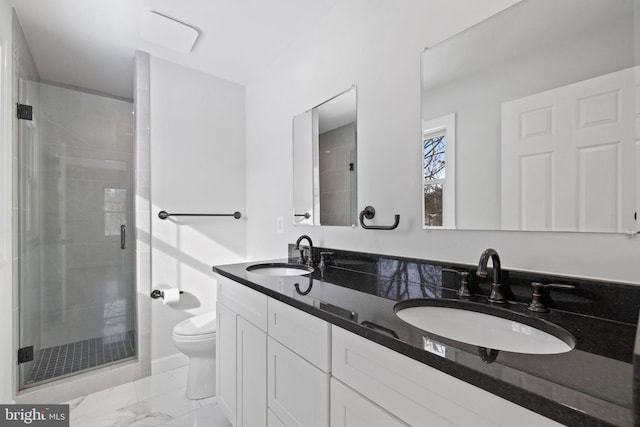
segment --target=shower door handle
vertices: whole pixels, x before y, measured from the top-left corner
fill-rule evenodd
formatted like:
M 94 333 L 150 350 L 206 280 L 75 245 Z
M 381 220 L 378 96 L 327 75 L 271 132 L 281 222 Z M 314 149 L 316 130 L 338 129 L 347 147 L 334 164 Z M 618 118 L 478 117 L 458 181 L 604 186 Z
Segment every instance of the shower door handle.
M 121 249 L 123 249 L 123 251 L 126 247 L 126 227 L 124 224 L 120 226 L 120 235 Z

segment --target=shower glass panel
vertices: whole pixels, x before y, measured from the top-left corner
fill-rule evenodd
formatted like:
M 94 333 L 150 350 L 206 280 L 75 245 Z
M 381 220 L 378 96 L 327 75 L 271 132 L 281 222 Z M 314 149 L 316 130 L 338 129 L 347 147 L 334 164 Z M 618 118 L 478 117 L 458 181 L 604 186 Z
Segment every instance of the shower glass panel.
M 20 103 L 32 106 L 32 118 L 19 120 L 19 229 L 18 233 L 19 297 L 19 329 L 20 389 L 90 369 L 136 357 L 135 302 L 135 249 L 133 216 L 134 170 L 133 103 L 32 81 L 20 80 Z

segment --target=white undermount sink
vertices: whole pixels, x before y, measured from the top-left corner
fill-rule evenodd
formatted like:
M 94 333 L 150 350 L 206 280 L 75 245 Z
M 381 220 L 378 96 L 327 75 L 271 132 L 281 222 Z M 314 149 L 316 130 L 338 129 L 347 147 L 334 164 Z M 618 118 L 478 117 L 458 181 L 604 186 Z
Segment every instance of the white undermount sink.
M 246 268 L 247 271 L 254 273 L 270 276 L 295 276 L 304 275 L 312 273 L 315 270 L 311 267 L 303 265 L 291 263 L 264 263 L 262 264 L 255 264 Z
M 503 309 L 495 309 L 497 315 L 475 311 L 468 309 L 480 306 L 472 303 L 454 301 L 450 304 L 455 306 L 441 306 L 441 300 L 426 300 L 409 300 L 396 304 L 395 310 L 397 316 L 405 322 L 431 333 L 460 342 L 487 348 L 518 353 L 535 354 L 556 354 L 571 351 L 575 346 L 575 339 L 569 332 L 558 326 L 547 321 L 510 312 L 506 317 L 499 316 L 507 311 Z M 512 320 L 517 317 L 520 321 Z

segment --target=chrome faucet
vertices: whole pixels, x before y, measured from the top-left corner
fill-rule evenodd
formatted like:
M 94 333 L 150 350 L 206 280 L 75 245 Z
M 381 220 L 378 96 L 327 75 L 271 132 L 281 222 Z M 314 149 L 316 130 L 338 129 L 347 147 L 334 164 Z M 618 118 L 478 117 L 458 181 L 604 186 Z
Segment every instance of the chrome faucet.
M 304 256 L 304 250 L 300 248 L 300 244 L 302 240 L 307 240 L 309 244 L 309 255 L 306 262 L 307 266 L 313 266 L 313 245 L 312 241 L 310 237 L 306 235 L 301 235 L 296 242 L 295 250 L 300 250 L 300 256 L 298 262 L 302 264 L 305 263 Z
M 492 303 L 503 304 L 507 302 L 501 290 L 501 286 L 502 276 L 500 260 L 499 256 L 496 250 L 489 248 L 484 251 L 481 255 L 476 275 L 485 278 L 487 277 L 487 266 L 489 258 L 491 258 L 493 267 L 493 278 L 492 289 L 488 301 Z

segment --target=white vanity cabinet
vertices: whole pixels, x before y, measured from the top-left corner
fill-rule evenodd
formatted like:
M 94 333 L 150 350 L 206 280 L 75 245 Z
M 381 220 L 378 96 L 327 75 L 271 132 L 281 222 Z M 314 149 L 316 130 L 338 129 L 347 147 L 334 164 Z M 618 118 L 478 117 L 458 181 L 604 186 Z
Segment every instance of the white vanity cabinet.
M 235 427 L 265 426 L 274 427 L 326 427 L 487 426 L 551 427 L 561 425 L 538 414 L 401 354 L 226 278 L 219 277 L 217 319 L 218 325 L 216 354 L 218 402 L 223 411 Z
M 330 334 L 331 326 L 326 322 L 224 277 L 218 275 L 217 332 L 216 361 L 218 402 L 225 415 L 235 427 L 267 426 L 272 427 L 329 427 Z
M 217 324 L 216 369 L 216 383 L 218 402 L 225 415 L 235 427 L 267 426 L 266 386 L 267 378 L 266 366 L 267 338 L 266 330 L 267 296 L 227 279 L 220 277 L 218 281 Z

